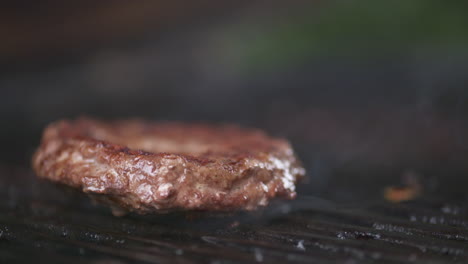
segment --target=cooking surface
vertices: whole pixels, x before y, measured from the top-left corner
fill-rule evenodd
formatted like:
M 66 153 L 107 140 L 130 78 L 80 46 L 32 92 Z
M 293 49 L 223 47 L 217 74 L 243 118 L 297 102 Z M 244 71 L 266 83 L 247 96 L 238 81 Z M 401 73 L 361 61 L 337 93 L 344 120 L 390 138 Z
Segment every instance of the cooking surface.
M 299 186 L 297 199 L 293 201 L 275 201 L 267 208 L 256 212 L 227 215 L 209 215 L 202 213 L 180 213 L 163 215 L 114 217 L 108 208 L 93 205 L 84 194 L 36 178 L 25 159 L 15 165 L 4 163 L 0 168 L 0 262 L 10 263 L 14 262 L 29 263 L 38 259 L 52 263 L 178 263 L 286 263 L 427 263 L 466 263 L 468 259 L 468 226 L 466 149 L 462 135 L 466 132 L 464 121 L 456 118 L 447 119 L 441 115 L 401 110 L 369 109 L 365 111 L 311 108 L 291 119 L 281 115 L 273 115 L 258 124 L 273 134 L 286 135 L 291 141 L 307 171 L 307 177 Z M 402 192 L 410 192 L 412 200 L 394 204 L 386 199 L 397 200 Z M 32 147 L 23 153 L 34 152 Z
M 132 215 L 120 218 L 112 216 L 108 209 L 92 205 L 83 195 L 47 182 L 37 180 L 29 169 L 1 167 L 0 257 L 2 262 L 9 263 L 13 261 L 30 262 L 40 259 L 52 263 L 130 263 L 137 261 L 152 263 L 168 262 L 173 263 L 283 263 L 287 261 L 294 263 L 368 263 L 465 263 L 468 259 L 468 212 L 466 194 L 460 187 L 452 186 L 450 193 L 444 194 L 442 189 L 431 185 L 439 180 L 437 175 L 424 178 L 422 184 L 429 192 L 414 201 L 393 204 L 373 195 L 371 191 L 367 191 L 368 199 L 364 199 L 362 193 L 353 201 L 344 202 L 334 198 L 322 199 L 300 191 L 297 200 L 290 202 L 276 201 L 267 209 L 256 212 L 230 215 L 174 214 L 151 216 Z M 380 193 L 380 183 L 366 182 L 354 182 L 343 188 L 338 185 L 327 187 L 343 194 L 375 189 Z M 450 177 L 443 175 L 448 185 L 458 185 L 456 180 L 450 182 Z

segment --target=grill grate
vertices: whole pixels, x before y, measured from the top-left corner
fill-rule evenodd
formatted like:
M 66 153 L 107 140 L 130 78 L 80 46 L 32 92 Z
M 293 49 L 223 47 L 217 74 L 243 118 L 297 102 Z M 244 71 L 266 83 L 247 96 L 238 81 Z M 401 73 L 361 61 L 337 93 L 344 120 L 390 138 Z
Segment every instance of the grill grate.
M 51 263 L 131 263 L 138 261 L 145 263 L 282 263 L 286 262 L 299 263 L 464 263 L 468 262 L 468 210 L 465 202 L 459 200 L 448 203 L 443 199 L 424 197 L 416 201 L 394 204 L 378 201 L 351 206 L 344 206 L 302 194 L 293 202 L 275 202 L 269 208 L 259 212 L 219 216 L 176 214 L 156 216 L 129 216 L 121 218 L 113 217 L 106 209 L 92 206 L 81 196 L 50 184 L 36 180 L 28 170 L 5 170 L 1 171 L 0 234 L 0 259 L 2 263 L 44 261 Z

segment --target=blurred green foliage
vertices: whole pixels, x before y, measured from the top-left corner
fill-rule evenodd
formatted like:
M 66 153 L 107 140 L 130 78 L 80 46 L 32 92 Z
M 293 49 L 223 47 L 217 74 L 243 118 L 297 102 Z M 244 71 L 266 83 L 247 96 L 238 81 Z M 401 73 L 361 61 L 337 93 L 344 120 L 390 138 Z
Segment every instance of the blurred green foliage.
M 466 52 L 468 45 L 468 1 L 408 0 L 377 1 L 372 0 L 361 1 L 335 1 L 312 4 L 297 14 L 276 21 L 254 26 L 245 24 L 241 26 L 235 34 L 248 34 L 249 38 L 238 38 L 236 54 L 243 57 L 243 67 L 250 69 L 269 67 L 295 63 L 318 56 L 356 56 L 363 57 L 389 55 L 396 53 L 453 52 Z

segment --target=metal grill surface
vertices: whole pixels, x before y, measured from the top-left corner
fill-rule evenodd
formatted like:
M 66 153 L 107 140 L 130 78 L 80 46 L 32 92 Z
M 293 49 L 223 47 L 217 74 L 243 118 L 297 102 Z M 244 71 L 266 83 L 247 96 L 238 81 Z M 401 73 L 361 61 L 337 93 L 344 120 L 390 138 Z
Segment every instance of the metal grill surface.
M 466 263 L 468 259 L 468 209 L 463 199 L 449 200 L 435 196 L 423 197 L 414 201 L 394 204 L 380 200 L 361 202 L 353 205 L 333 202 L 308 195 L 299 195 L 297 200 L 290 202 L 275 202 L 266 209 L 257 212 L 226 215 L 209 215 L 201 213 L 184 213 L 155 216 L 140 216 L 132 215 L 120 218 L 112 216 L 107 209 L 92 205 L 81 195 L 46 182 L 38 181 L 28 169 L 1 169 L 0 235 L 0 259 L 2 263 L 31 262 L 36 261 L 54 263 L 221 263 L 408 263 Z

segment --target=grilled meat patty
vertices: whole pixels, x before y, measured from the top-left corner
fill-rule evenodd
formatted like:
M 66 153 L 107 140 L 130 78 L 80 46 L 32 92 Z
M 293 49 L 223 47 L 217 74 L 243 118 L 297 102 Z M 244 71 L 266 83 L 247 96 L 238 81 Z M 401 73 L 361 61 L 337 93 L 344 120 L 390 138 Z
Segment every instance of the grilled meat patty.
M 226 211 L 243 209 L 252 210 L 260 206 L 265 206 L 272 197 L 295 198 L 295 183 L 305 172 L 287 141 L 270 137 L 258 130 L 241 128 L 233 125 L 220 125 L 192 124 L 172 122 L 153 123 L 140 120 L 130 120 L 107 122 L 81 118 L 73 121 L 59 121 L 51 124 L 45 129 L 40 146 L 33 157 L 33 167 L 39 177 L 80 189 L 97 201 L 110 205 L 115 214 L 131 211 L 138 213 L 160 213 L 175 210 L 197 210 Z

